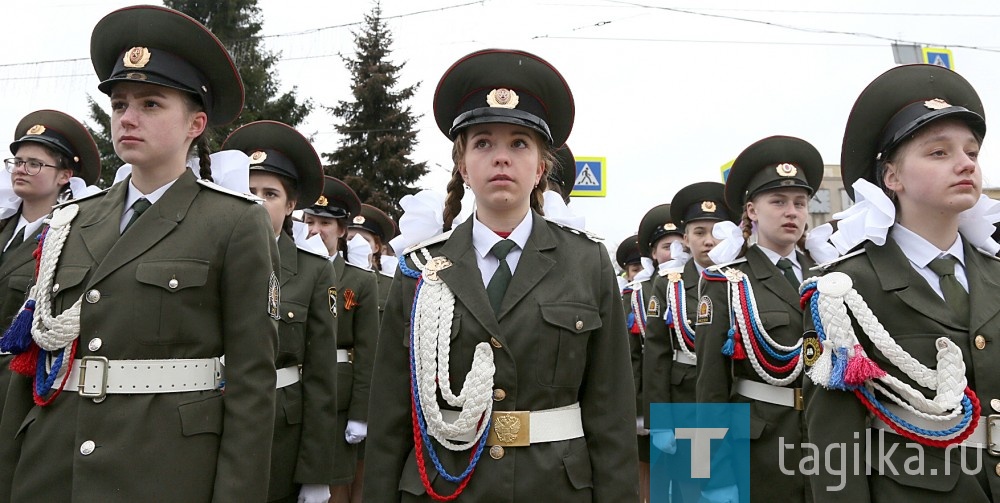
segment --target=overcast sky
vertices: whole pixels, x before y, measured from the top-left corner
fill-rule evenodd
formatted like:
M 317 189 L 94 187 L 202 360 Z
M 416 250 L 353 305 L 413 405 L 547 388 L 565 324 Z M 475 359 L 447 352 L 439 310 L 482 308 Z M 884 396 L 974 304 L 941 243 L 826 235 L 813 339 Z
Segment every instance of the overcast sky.
M 420 184 L 443 192 L 451 169 L 449 141 L 436 129 L 431 108 L 433 91 L 443 71 L 461 56 L 486 47 L 514 48 L 536 53 L 559 69 L 572 87 L 577 109 L 575 126 L 568 143 L 576 155 L 608 158 L 608 190 L 606 198 L 574 198 L 571 207 L 586 217 L 589 229 L 607 239 L 609 248 L 634 231 L 646 209 L 669 200 L 679 188 L 700 180 L 721 180 L 718 168 L 754 141 L 773 134 L 796 135 L 816 145 L 827 164 L 838 164 L 846 116 L 858 94 L 872 79 L 894 65 L 889 39 L 951 48 L 958 71 L 976 87 L 985 104 L 989 131 L 999 131 L 992 107 L 1000 101 L 1000 39 L 1000 3 L 985 1 L 725 1 L 491 0 L 469 3 L 465 0 L 384 0 L 381 8 L 394 37 L 392 60 L 405 64 L 399 81 L 422 86 L 409 104 L 421 117 L 414 161 L 427 161 L 432 171 Z M 89 37 L 95 23 L 111 10 L 134 2 L 103 0 L 56 0 L 52 2 L 2 2 L 0 12 L 8 33 L 0 51 L 0 128 L 12 130 L 22 116 L 40 108 L 55 108 L 85 120 L 87 94 L 103 102 L 89 59 Z M 373 3 L 365 0 L 330 1 L 260 0 L 266 48 L 282 52 L 276 70 L 283 88 L 297 87 L 300 97 L 312 99 L 317 107 L 300 130 L 314 139 L 318 152 L 330 152 L 338 146 L 333 117 L 320 108 L 350 97 L 350 77 L 337 53 L 354 51 L 352 32 Z M 1000 185 L 1000 168 L 989 133 L 981 159 L 987 186 Z

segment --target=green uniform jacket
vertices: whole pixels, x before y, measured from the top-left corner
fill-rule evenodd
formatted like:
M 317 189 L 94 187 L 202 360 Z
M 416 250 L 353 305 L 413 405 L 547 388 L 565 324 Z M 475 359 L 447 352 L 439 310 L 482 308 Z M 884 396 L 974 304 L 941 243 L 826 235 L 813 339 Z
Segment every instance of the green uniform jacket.
M 946 459 L 945 449 L 922 446 L 922 471 L 905 470 L 907 461 L 918 459 L 918 450 L 906 445 L 915 442 L 882 430 L 871 429 L 873 447 L 866 452 L 864 441 L 869 421 L 867 410 L 853 393 L 815 387 L 807 376 L 805 381 L 806 416 L 811 440 L 822 453 L 833 443 L 844 443 L 850 450 L 832 450 L 831 472 L 822 464 L 811 486 L 817 502 L 971 502 L 1000 501 L 1000 457 L 989 455 L 985 449 L 968 448 L 963 473 L 961 449 L 954 449 Z M 980 400 L 983 416 L 1000 412 L 992 405 L 1000 396 L 1000 267 L 996 258 L 982 254 L 965 242 L 964 249 L 971 315 L 969 320 L 960 320 L 914 269 L 891 236 L 882 247 L 866 242 L 864 254 L 847 258 L 828 269 L 850 275 L 853 285 L 894 340 L 905 352 L 931 368 L 936 366 L 936 338 L 947 337 L 962 349 L 968 384 Z M 854 321 L 853 328 L 866 352 L 886 372 L 930 396 L 932 392 L 918 385 L 888 361 Z M 877 467 L 887 459 L 898 473 L 893 473 L 886 464 L 882 476 Z M 865 476 L 866 455 L 873 461 L 872 475 Z M 860 449 L 861 468 L 854 465 L 854 449 Z M 981 350 L 973 343 L 980 334 L 984 343 Z M 880 433 L 884 434 L 880 454 L 878 448 Z M 807 317 L 807 328 L 812 328 L 812 320 Z M 860 432 L 861 444 L 853 437 Z
M 437 273 L 455 295 L 450 361 L 451 389 L 459 391 L 472 364 L 474 348 L 479 344 L 489 344 L 494 354 L 494 411 L 537 411 L 580 403 L 585 438 L 505 448 L 495 460 L 486 448 L 460 500 L 480 502 L 625 502 L 638 500 L 638 474 L 635 434 L 635 402 L 624 317 L 613 269 L 605 247 L 533 214 L 533 227 L 501 306 L 499 316 L 494 315 L 485 291 L 472 242 L 472 220 L 460 224 L 447 240 L 427 247 L 432 255 L 447 257 L 453 265 Z M 394 280 L 380 338 L 373 385 L 371 431 L 366 454 L 365 503 L 429 501 L 417 469 L 412 429 L 408 346 L 411 308 L 417 281 L 399 273 Z M 470 451 L 453 452 L 432 441 L 444 467 L 452 474 L 459 474 L 468 466 Z M 428 457 L 426 474 L 437 492 L 450 495 L 457 486 L 440 477 Z M 442 408 L 451 408 L 439 399 Z
M 334 485 L 346 484 L 354 480 L 358 455 L 358 446 L 347 443 L 344 436 L 348 419 L 367 423 L 371 380 L 379 329 L 377 273 L 348 264 L 339 253 L 332 259 L 338 283 L 336 294 L 337 338 L 337 348 L 351 350 L 353 357 L 352 363 L 341 363 L 337 365 L 337 420 L 334 456 Z M 354 297 L 349 307 L 346 297 Z
M 32 236 L 27 236 L 23 242 L 6 253 L 0 263 L 0 335 L 5 332 L 25 301 L 28 287 L 33 278 L 35 263 L 33 253 L 37 246 L 37 238 L 47 226 L 41 225 Z M 0 223 L 0 250 L 12 237 L 20 218 L 20 211 L 18 213 Z M 0 395 L 5 394 L 10 380 L 9 364 L 12 357 L 5 355 L 0 355 Z M 4 400 L 0 399 L 0 417 L 2 417 L 3 405 Z
M 336 431 L 337 415 L 337 366 L 332 364 L 330 356 L 336 354 L 336 321 L 331 311 L 330 291 L 336 283 L 332 264 L 324 257 L 300 250 L 288 234 L 281 232 L 277 241 L 281 262 L 281 291 L 276 368 L 301 366 L 301 381 L 276 390 L 274 441 L 272 446 L 269 501 L 297 495 L 297 484 L 331 484 L 334 480 L 334 465 L 331 461 L 338 436 Z
M 631 333 L 631 330 L 627 330 L 629 343 L 633 375 L 633 381 L 636 391 L 636 410 L 639 415 L 643 409 L 643 391 L 642 386 L 644 339 L 644 335 Z M 638 285 L 632 284 L 621 297 L 623 307 L 627 320 L 629 312 L 633 312 L 632 303 L 633 297 L 637 297 L 641 290 L 643 299 L 649 299 L 652 292 L 652 279 L 641 281 Z M 639 453 L 639 460 L 643 462 L 649 462 L 649 435 L 637 435 L 637 446 Z M 645 304 L 639 307 L 644 313 L 646 308 Z M 634 289 L 636 285 L 640 288 Z
M 30 378 L 13 375 L 0 430 L 0 500 L 19 502 L 130 502 L 154 499 L 164 502 L 221 501 L 245 502 L 262 501 L 266 498 L 274 410 L 276 323 L 269 315 L 269 282 L 278 266 L 276 245 L 269 218 L 263 206 L 200 185 L 188 170 L 121 236 L 119 229 L 128 182 L 119 183 L 103 194 L 81 201 L 54 275 L 59 289 L 53 300 L 54 312 L 61 312 L 90 291 L 90 300 L 82 302 L 76 358 L 98 356 L 112 360 L 226 357 L 226 389 L 159 394 L 109 395 L 99 403 L 67 390 L 46 407 L 33 406 Z M 81 453 L 81 445 L 89 439 L 97 446 L 88 456 Z
M 713 309 L 710 322 L 696 325 L 696 346 L 698 358 L 696 391 L 698 402 L 721 402 L 750 403 L 750 467 L 743 465 L 747 460 L 733 460 L 733 468 L 740 470 L 750 469 L 751 478 L 750 493 L 752 501 L 771 501 L 794 502 L 807 501 L 810 497 L 807 477 L 799 473 L 800 448 L 781 449 L 779 441 L 797 446 L 805 440 L 805 424 L 802 412 L 793 408 L 749 399 L 733 391 L 733 377 L 762 382 L 748 360 L 734 361 L 721 353 L 730 326 L 727 282 L 702 281 L 702 295 L 710 298 Z M 757 309 L 764 328 L 778 344 L 793 346 L 802 338 L 803 326 L 798 292 L 788 281 L 781 272 L 757 246 L 751 246 L 745 254 L 746 261 L 732 265 L 750 278 Z M 809 258 L 798 252 L 797 258 L 805 278 L 814 275 L 810 268 L 816 264 Z M 788 388 L 800 387 L 804 376 L 800 375 Z M 782 468 L 786 471 L 795 471 L 794 475 L 783 475 Z
M 667 290 L 669 283 L 667 276 L 658 274 L 654 279 L 652 291 L 646 305 L 647 323 L 643 368 L 643 407 L 647 429 L 651 427 L 650 403 L 695 403 L 696 366 L 673 361 L 674 351 L 680 351 L 675 335 L 667 325 L 665 318 L 668 308 Z M 694 326 L 695 314 L 698 304 L 699 275 L 694 260 L 686 262 L 682 274 L 686 306 L 686 318 L 691 321 L 690 325 Z M 685 501 L 698 501 L 700 484 L 684 477 L 673 481 L 674 491 Z M 691 460 L 691 443 L 686 441 L 676 442 L 676 451 L 669 459 L 686 468 Z
M 393 276 L 384 274 L 378 271 L 377 276 L 378 290 L 379 308 L 380 318 L 384 311 L 388 297 L 393 277 Z

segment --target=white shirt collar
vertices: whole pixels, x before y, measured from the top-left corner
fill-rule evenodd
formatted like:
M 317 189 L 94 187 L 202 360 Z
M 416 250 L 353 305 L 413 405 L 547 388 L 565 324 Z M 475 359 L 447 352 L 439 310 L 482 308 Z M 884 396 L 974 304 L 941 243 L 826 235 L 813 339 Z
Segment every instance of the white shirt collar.
M 144 194 L 134 186 L 130 178 L 129 183 L 127 197 L 126 197 L 124 209 L 128 211 L 137 200 L 143 197 L 148 200 L 151 204 L 155 204 L 163 195 L 176 181 L 176 179 L 166 184 L 149 194 Z
M 782 258 L 786 258 L 793 264 L 795 268 L 801 269 L 801 265 L 799 263 L 797 259 L 797 254 L 794 250 L 787 256 L 781 256 L 776 252 L 770 249 L 765 247 L 758 244 L 757 246 L 768 258 L 772 264 L 777 265 L 778 260 Z
M 503 239 L 484 224 L 479 221 L 477 215 L 473 215 L 473 229 L 472 231 L 473 245 L 480 258 L 486 257 L 494 245 Z M 518 224 L 507 238 L 515 242 L 519 249 L 525 249 L 526 243 L 531 233 L 533 223 L 532 212 L 528 211 L 522 221 Z
M 896 222 L 892 228 L 892 237 L 908 259 L 919 267 L 924 268 L 934 259 L 946 255 L 954 256 L 964 267 L 964 249 L 960 237 L 956 234 L 955 240 L 948 250 L 942 251 L 925 239 Z

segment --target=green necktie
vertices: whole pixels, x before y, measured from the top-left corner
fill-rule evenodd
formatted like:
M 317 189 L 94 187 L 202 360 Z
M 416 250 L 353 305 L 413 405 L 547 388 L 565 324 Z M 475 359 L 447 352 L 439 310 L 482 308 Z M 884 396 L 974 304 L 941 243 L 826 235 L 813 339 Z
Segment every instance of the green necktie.
M 495 244 L 489 252 L 499 260 L 499 266 L 489 282 L 486 289 L 490 303 L 495 314 L 499 314 L 500 308 L 504 295 L 512 277 L 512 273 L 506 259 L 511 250 L 516 246 L 515 242 L 509 239 L 503 239 Z
M 970 311 L 968 294 L 962 285 L 960 284 L 955 275 L 955 268 L 958 261 L 955 257 L 949 255 L 945 257 L 933 259 L 927 266 L 940 277 L 940 286 L 945 301 L 958 316 L 962 320 L 968 320 L 970 316 Z
M 133 213 L 130 219 L 127 223 L 123 232 L 127 231 L 130 226 L 135 223 L 135 222 L 141 215 L 144 212 L 152 205 L 146 198 L 140 198 L 133 203 L 132 207 Z
M 795 289 L 798 290 L 800 282 L 795 274 L 793 262 L 786 258 L 780 258 L 777 262 L 777 267 L 782 270 L 784 276 Z

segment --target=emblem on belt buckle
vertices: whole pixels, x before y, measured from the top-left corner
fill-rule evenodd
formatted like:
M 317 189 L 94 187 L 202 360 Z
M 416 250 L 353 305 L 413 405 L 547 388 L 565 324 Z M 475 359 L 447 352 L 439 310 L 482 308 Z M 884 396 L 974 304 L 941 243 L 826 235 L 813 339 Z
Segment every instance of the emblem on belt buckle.
M 497 440 L 497 445 L 508 447 L 526 446 L 530 445 L 530 413 L 525 411 L 513 411 L 509 412 L 493 412 L 493 431 Z

